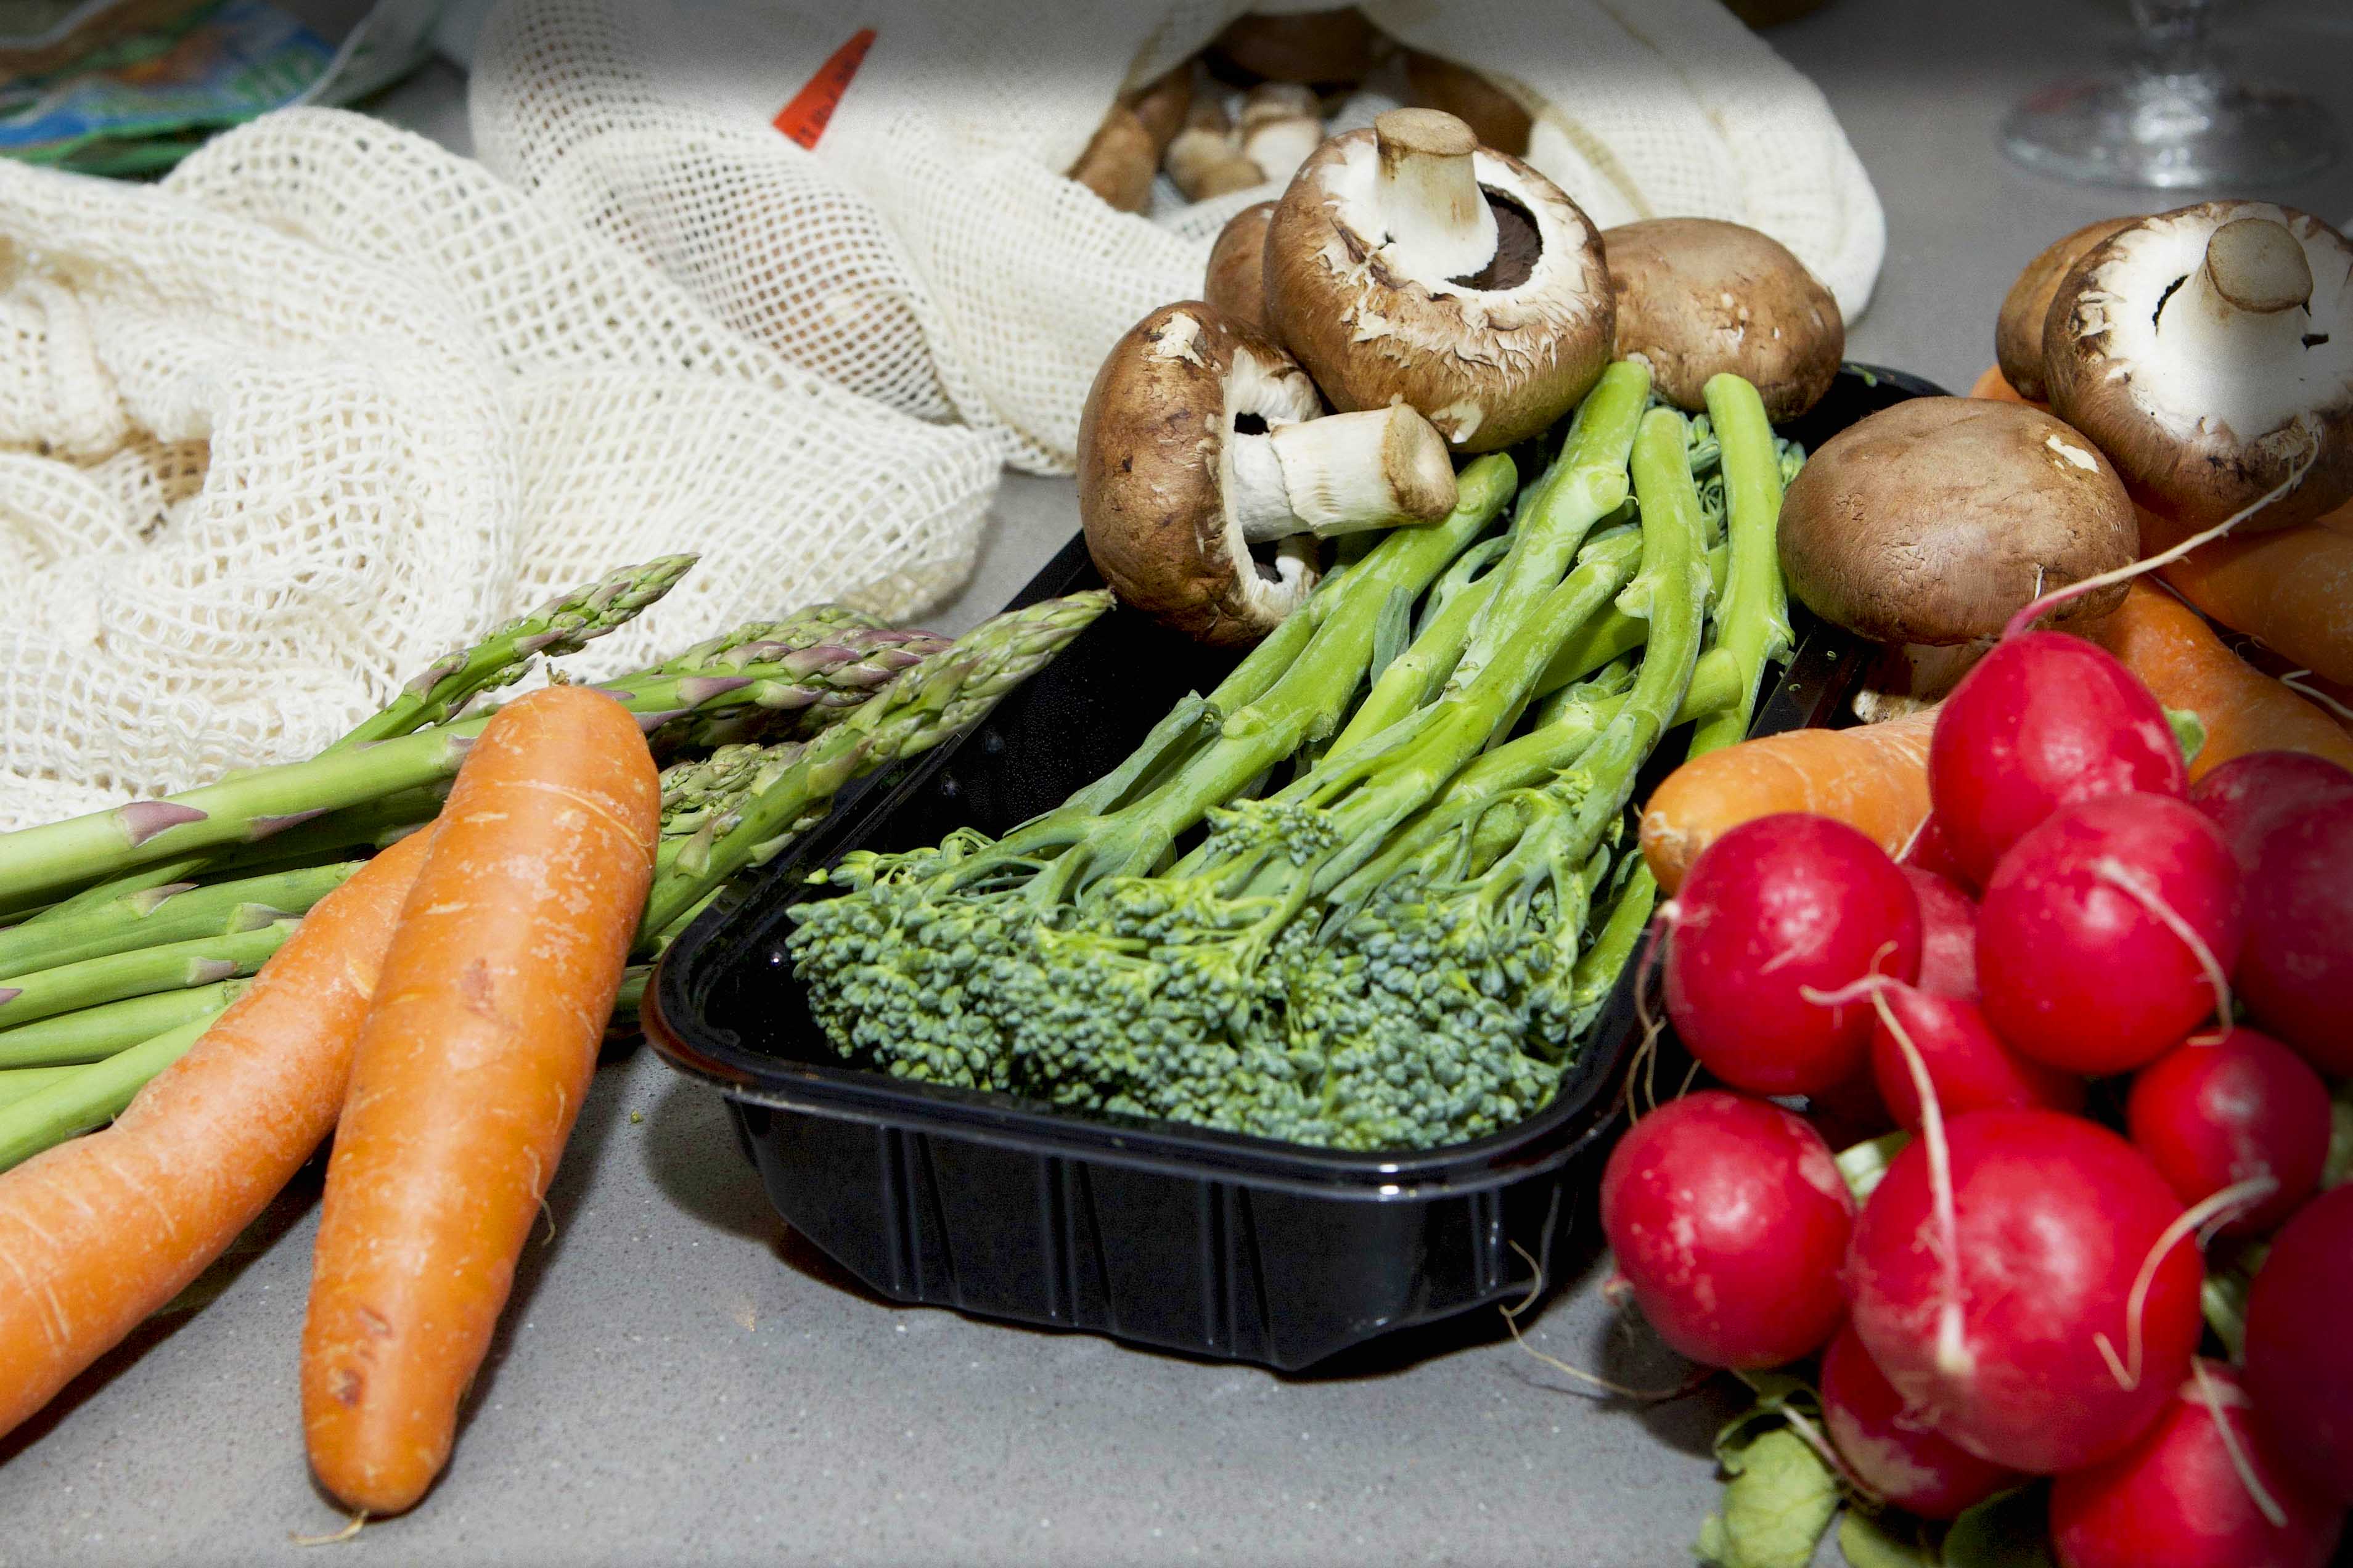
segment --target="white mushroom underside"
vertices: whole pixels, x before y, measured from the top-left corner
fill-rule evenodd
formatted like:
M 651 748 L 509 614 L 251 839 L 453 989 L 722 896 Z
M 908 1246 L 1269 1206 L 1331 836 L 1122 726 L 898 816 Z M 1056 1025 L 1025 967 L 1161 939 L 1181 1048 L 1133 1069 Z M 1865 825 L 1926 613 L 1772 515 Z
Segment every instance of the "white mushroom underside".
M 2129 382 L 2135 399 L 2170 437 L 2186 443 L 2204 434 L 2234 443 L 2259 438 L 2309 411 L 2353 403 L 2353 254 L 2312 218 L 2291 219 L 2278 207 L 2249 204 L 2233 214 L 2287 223 L 2302 245 L 2315 281 L 2309 307 L 2263 314 L 2242 311 L 2216 294 L 2203 262 L 2215 226 L 2206 222 L 2158 221 L 2126 231 L 2115 242 L 2121 254 L 2101 268 L 2077 304 L 2076 324 L 2085 336 L 2104 333 L 2105 380 Z
M 1529 190 L 1516 174 L 1483 150 L 1472 155 L 1478 184 L 1509 197 L 1533 218 L 1541 251 L 1529 277 L 1509 289 L 1476 289 L 1440 278 L 1415 278 L 1388 244 L 1379 203 L 1379 153 L 1371 138 L 1345 145 L 1343 154 L 1314 174 L 1331 205 L 1335 233 L 1319 253 L 1319 258 L 1350 297 L 1341 314 L 1356 343 L 1379 343 L 1400 365 L 1450 360 L 1515 384 L 1533 379 L 1556 362 L 1562 327 L 1607 289 L 1606 278 L 1567 279 L 1565 269 L 1585 266 L 1585 236 L 1572 231 L 1552 205 Z M 1373 276 L 1377 262 L 1395 277 L 1410 278 L 1434 299 L 1452 301 L 1454 321 L 1430 319 L 1436 312 L 1388 312 L 1383 303 L 1392 292 Z M 1458 444 L 1471 439 L 1486 419 L 1488 410 L 1473 396 L 1424 413 Z M 1341 235 L 1352 231 L 1368 248 L 1360 261 Z
M 1276 574 L 1271 582 L 1252 566 L 1251 543 L 1236 500 L 1247 487 L 1237 480 L 1234 426 L 1240 416 L 1254 414 L 1271 429 L 1316 417 L 1322 404 L 1309 378 L 1293 364 L 1270 365 L 1246 347 L 1236 349 L 1224 382 L 1220 427 L 1208 435 L 1218 445 L 1225 544 L 1228 557 L 1240 565 L 1240 590 L 1252 614 L 1279 617 L 1295 606 L 1307 587 L 1316 546 L 1311 535 L 1283 540 L 1270 564 Z

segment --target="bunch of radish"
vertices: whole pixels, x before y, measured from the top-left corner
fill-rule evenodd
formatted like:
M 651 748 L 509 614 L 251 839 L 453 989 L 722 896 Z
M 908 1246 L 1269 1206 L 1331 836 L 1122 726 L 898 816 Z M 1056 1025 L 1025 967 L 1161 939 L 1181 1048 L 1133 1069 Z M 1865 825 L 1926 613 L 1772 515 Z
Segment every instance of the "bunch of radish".
M 1666 1010 L 1686 1048 L 1720 1084 L 1642 1114 L 1611 1156 L 1602 1188 L 1603 1221 L 1624 1290 L 1674 1350 L 1703 1363 L 1752 1372 L 1819 1358 L 1820 1423 L 1805 1429 L 1852 1500 L 1940 1521 L 2047 1476 L 2050 1549 L 2063 1568 L 2168 1563 L 2189 1568 L 2324 1568 L 2353 1496 L 2353 1184 L 2320 1193 L 2332 1130 L 2328 1079 L 2353 1072 L 2353 773 L 2309 756 L 2261 752 L 2217 768 L 2194 789 L 2165 710 L 2115 658 L 2073 636 L 2023 631 L 1998 644 L 1944 704 L 1929 753 L 1933 820 L 1902 866 L 1854 829 L 1820 816 L 1770 816 L 1725 833 L 1696 863 L 1666 913 Z M 2205 1247 L 2219 1237 L 2264 1254 L 2244 1310 L 2242 1365 L 2201 1355 Z M 1911 1136 L 1859 1206 L 1804 1106 L 1867 1113 Z

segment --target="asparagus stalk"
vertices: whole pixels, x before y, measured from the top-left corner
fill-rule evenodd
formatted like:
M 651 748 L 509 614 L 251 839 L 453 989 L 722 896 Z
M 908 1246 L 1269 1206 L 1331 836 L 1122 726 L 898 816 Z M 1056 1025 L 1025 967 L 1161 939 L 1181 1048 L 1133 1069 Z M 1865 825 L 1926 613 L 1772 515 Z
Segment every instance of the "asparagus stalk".
M 0 1171 L 6 1170 L 55 1145 L 105 1123 L 120 1113 L 151 1079 L 188 1052 L 214 1021 L 206 1016 L 148 1039 L 103 1060 L 79 1068 L 0 1110 Z
M 76 1066 L 62 1066 L 0 1069 L 0 1108 L 5 1108 L 79 1070 Z
M 1752 384 L 1731 374 L 1717 374 L 1706 383 L 1705 396 L 1721 450 L 1725 492 L 1730 565 L 1714 619 L 1715 648 L 1731 656 L 1741 683 L 1737 700 L 1700 721 L 1690 746 L 1693 756 L 1746 739 L 1766 665 L 1788 658 L 1794 639 L 1778 552 L 1778 525 L 1783 491 L 1779 457 L 1762 400 Z
M 0 931 L 0 981 L 134 950 L 258 930 L 287 917 L 299 917 L 357 870 L 360 862 L 353 861 L 276 873 L 207 886 L 175 883 L 124 896 L 52 921 Z
M 249 983 L 243 979 L 232 979 L 188 989 L 159 992 L 87 1008 L 0 1031 L 0 1069 L 76 1065 L 98 1061 L 185 1023 L 216 1016 L 242 994 Z
M 477 694 L 511 684 L 526 673 L 533 656 L 557 657 L 580 651 L 590 641 L 626 624 L 661 597 L 693 566 L 696 557 L 683 554 L 661 557 L 641 565 L 624 568 L 594 584 L 557 597 L 502 626 L 474 646 L 444 658 L 415 678 L 388 706 L 336 742 L 329 750 L 346 749 L 399 736 L 447 721 Z
M 1050 600 L 991 618 L 817 738 L 741 808 L 731 826 L 681 853 L 672 874 L 656 882 L 640 929 L 640 941 L 657 939 L 692 906 L 735 872 L 771 856 L 807 814 L 822 806 L 849 781 L 937 743 L 982 719 L 999 700 L 1050 660 L 1112 604 L 1108 592 L 1097 591 Z
M 197 852 L 257 844 L 324 815 L 450 779 L 488 720 L 481 717 L 241 775 L 163 800 L 143 800 L 99 813 L 0 836 L 0 898 L 26 896 Z M 797 711 L 819 703 L 834 689 L 833 672 L 863 662 L 872 650 L 864 633 L 844 633 L 844 642 L 786 650 L 776 645 L 748 645 L 711 667 L 665 671 L 607 687 L 650 732 L 684 717 L 748 710 Z
M 251 930 L 105 956 L 18 976 L 0 989 L 0 1027 L 39 1020 L 154 993 L 195 988 L 253 973 L 283 942 L 298 922 L 288 918 Z

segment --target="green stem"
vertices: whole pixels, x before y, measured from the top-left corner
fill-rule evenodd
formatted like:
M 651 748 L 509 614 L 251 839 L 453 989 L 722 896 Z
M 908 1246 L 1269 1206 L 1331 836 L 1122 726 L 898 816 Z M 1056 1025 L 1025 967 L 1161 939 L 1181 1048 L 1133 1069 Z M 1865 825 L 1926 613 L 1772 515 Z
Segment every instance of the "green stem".
M 138 1043 L 196 1019 L 216 1016 L 243 994 L 249 981 L 233 979 L 191 989 L 161 992 L 84 1009 L 0 1031 L 0 1069 L 85 1064 L 110 1057 Z
M 1725 587 L 1715 620 L 1716 648 L 1732 656 L 1741 685 L 1736 700 L 1699 721 L 1689 752 L 1694 756 L 1746 739 L 1767 665 L 1788 658 L 1793 640 L 1778 549 L 1778 525 L 1782 498 L 1779 455 L 1761 398 L 1754 386 L 1737 376 L 1720 373 L 1706 383 L 1705 397 L 1721 450 L 1725 486 L 1730 562 Z
M 133 893 L 53 921 L 0 931 L 0 981 L 134 950 L 257 930 L 287 917 L 300 917 L 356 871 L 361 862 L 352 861 L 204 886 L 178 883 Z
M 122 952 L 18 976 L 0 989 L 0 1026 L 12 1026 L 137 996 L 202 986 L 253 973 L 283 942 L 298 922 L 284 919 L 250 931 Z
M 0 1109 L 12 1104 L 81 1069 L 74 1066 L 27 1068 L 0 1070 Z
M 1612 605 L 1577 629 L 1562 643 L 1534 689 L 1539 700 L 1588 677 L 1627 653 L 1641 647 L 1650 636 L 1647 619 Z M 1712 596 L 1721 595 L 1729 569 L 1729 546 L 1720 545 L 1707 551 Z
M 149 1081 L 192 1048 L 213 1022 L 208 1018 L 195 1021 L 144 1041 L 103 1060 L 79 1068 L 0 1110 L 0 1171 L 5 1171 L 47 1150 L 110 1121 L 122 1110 Z
M 1577 1031 L 1582 1032 L 1607 1000 L 1648 930 L 1659 889 L 1647 864 L 1639 864 L 1620 890 L 1594 941 L 1577 960 L 1572 977 L 1572 997 Z
M 1501 582 L 1500 574 L 1490 573 L 1448 595 L 1439 609 L 1404 651 L 1384 669 L 1345 727 L 1332 741 L 1328 754 L 1342 752 L 1427 704 L 1450 679 L 1460 661 L 1474 624 L 1490 605 Z

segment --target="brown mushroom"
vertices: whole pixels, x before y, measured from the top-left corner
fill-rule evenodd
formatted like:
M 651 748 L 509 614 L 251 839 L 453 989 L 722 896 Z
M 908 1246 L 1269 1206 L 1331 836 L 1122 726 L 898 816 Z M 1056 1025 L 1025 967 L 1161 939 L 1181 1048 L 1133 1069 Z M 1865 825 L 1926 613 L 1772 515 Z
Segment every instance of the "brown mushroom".
M 1784 246 L 1755 229 L 1715 219 L 1680 217 L 1639 221 L 1604 231 L 1602 238 L 1616 309 L 1617 356 L 1646 362 L 1659 395 L 1689 412 L 1704 410 L 1705 383 L 1719 372 L 1737 374 L 1756 384 L 1772 421 L 1786 422 L 1810 408 L 1831 386 L 1842 360 L 1845 338 L 1842 317 L 1833 295 Z
M 1127 101 L 1153 139 L 1155 164 L 1187 121 L 1195 93 L 1194 71 L 1189 62 L 1167 71 L 1134 93 Z
M 1610 358 L 1612 304 L 1599 237 L 1588 216 L 1556 185 L 1518 160 L 1479 145 L 1463 121 L 1437 110 L 1408 108 L 1380 115 L 1373 129 L 1332 138 L 1300 170 L 1282 198 L 1267 236 L 1266 280 L 1268 321 L 1335 406 L 1348 411 L 1402 402 L 1421 411 L 1458 451 L 1493 451 L 1540 432 L 1571 408 L 1599 378 Z
M 1520 102 L 1480 71 L 1410 47 L 1403 53 L 1409 87 L 1415 104 L 1451 113 L 1469 125 L 1481 144 L 1516 157 L 1525 157 L 1533 127 L 1531 116 Z
M 1250 15 L 1235 19 L 1211 44 L 1211 59 L 1244 80 L 1265 80 L 1324 86 L 1351 85 L 1361 81 L 1377 64 L 1386 38 L 1358 10 L 1349 7 L 1325 11 L 1271 16 Z
M 2013 615 L 2041 595 L 2132 563 L 2139 553 L 2137 515 L 2117 475 L 2087 438 L 2055 417 L 2022 404 L 1938 396 L 1905 401 L 1859 422 L 1830 439 L 1809 458 L 1784 497 L 1778 533 L 1782 563 L 1792 594 L 1821 617 L 1878 642 L 1947 646 L 1999 636 Z M 2099 618 L 2116 609 L 2126 590 L 2121 583 L 2073 600 L 2052 617 L 2054 624 Z
M 1227 222 L 1213 246 L 1207 269 L 1204 298 L 1212 306 L 1256 331 L 1267 331 L 1264 293 L 1266 236 L 1277 204 L 1269 200 L 1244 208 Z
M 2311 521 L 2353 499 L 2353 242 L 2314 216 L 2268 204 L 2214 201 L 2140 220 L 2119 230 L 2079 258 L 2056 289 L 2044 329 L 2045 372 L 2053 411 L 2098 444 L 2141 501 L 2163 515 L 2204 528 L 2260 506 L 2242 526 L 2274 527 Z
M 1442 518 L 1456 503 L 1454 473 L 1443 442 L 1426 421 L 1404 407 L 1319 417 L 1320 399 L 1303 370 L 1269 339 L 1197 300 L 1160 307 L 1121 338 L 1099 371 L 1081 420 L 1078 480 L 1081 518 L 1092 560 L 1123 601 L 1202 642 L 1242 646 L 1261 638 L 1303 600 L 1316 580 L 1316 538 Z
M 1113 105 L 1068 175 L 1117 210 L 1141 214 L 1147 206 L 1158 161 L 1150 132 L 1134 108 L 1123 101 Z
M 1324 121 L 1318 99 L 1312 89 L 1296 84 L 1267 82 L 1250 89 L 1238 117 L 1241 153 L 1256 166 L 1265 182 L 1287 181 L 1324 141 Z
M 1219 94 L 1213 91 L 1197 94 L 1188 109 L 1186 123 L 1166 150 L 1165 165 L 1174 184 L 1188 200 L 1201 201 L 1267 183 L 1257 166 L 1241 153 L 1239 139 L 1229 122 Z
M 2030 261 L 2006 295 L 1999 313 L 1996 331 L 1997 363 L 2003 376 L 2022 397 L 2038 402 L 2048 401 L 2043 367 L 2044 322 L 2058 286 L 2077 260 L 2100 243 L 2137 219 L 2129 216 L 2104 219 L 2083 226 L 2058 239 Z

